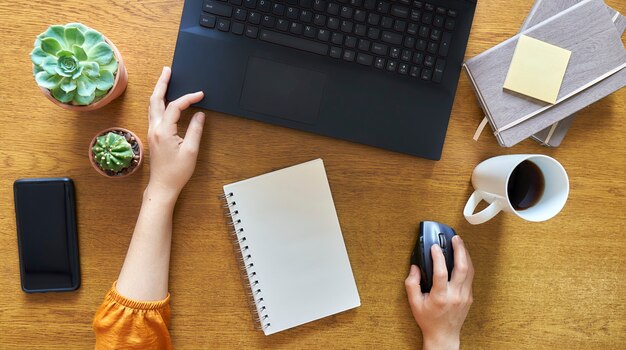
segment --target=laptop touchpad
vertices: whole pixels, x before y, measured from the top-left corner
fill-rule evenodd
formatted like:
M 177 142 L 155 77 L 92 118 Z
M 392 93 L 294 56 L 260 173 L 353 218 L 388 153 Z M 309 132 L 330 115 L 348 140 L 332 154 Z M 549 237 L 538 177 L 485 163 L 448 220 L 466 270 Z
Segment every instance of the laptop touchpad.
M 248 64 L 240 102 L 242 108 L 259 113 L 314 125 L 318 116 L 319 108 L 326 79 L 326 75 L 322 73 L 256 57 L 250 57 Z

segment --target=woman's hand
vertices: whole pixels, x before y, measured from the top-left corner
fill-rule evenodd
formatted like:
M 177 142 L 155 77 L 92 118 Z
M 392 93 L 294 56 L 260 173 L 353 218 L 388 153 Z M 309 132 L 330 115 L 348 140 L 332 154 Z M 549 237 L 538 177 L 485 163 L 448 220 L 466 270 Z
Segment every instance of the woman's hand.
M 205 115 L 201 112 L 195 113 L 191 119 L 184 139 L 179 136 L 177 125 L 182 111 L 186 110 L 191 104 L 199 102 L 205 96 L 201 91 L 185 95 L 165 106 L 165 96 L 172 71 L 168 67 L 164 67 L 150 100 L 149 113 L 149 124 L 148 137 L 150 153 L 150 179 L 146 192 L 166 198 L 175 202 L 179 194 L 194 172 L 205 120 Z
M 457 235 L 452 238 L 454 253 L 454 267 L 450 281 L 448 281 L 448 274 L 444 256 L 439 246 L 434 244 L 431 248 L 431 253 L 433 260 L 433 286 L 430 293 L 422 293 L 420 287 L 420 272 L 418 266 L 412 265 L 409 276 L 405 279 L 405 285 L 411 308 L 414 317 L 422 331 L 424 349 L 459 349 L 460 343 L 460 331 L 473 301 L 472 290 L 472 285 L 474 270 L 470 257 L 461 238 Z

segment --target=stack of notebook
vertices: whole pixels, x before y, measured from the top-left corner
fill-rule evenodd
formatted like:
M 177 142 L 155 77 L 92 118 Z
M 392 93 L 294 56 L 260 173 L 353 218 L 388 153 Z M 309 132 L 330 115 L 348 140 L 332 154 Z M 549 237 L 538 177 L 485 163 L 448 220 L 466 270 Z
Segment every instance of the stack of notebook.
M 620 39 L 626 25 L 626 18 L 599 0 L 536 0 L 519 34 L 467 61 L 464 65 L 482 107 L 498 141 L 503 146 L 510 147 L 529 137 L 549 146 L 558 146 L 572 122 L 572 114 L 626 85 L 626 51 Z M 554 101 L 544 100 L 507 89 L 509 70 L 519 57 L 516 51 L 527 40 L 532 42 L 540 41 L 554 48 L 569 52 Z M 537 90 L 545 88 L 538 85 Z

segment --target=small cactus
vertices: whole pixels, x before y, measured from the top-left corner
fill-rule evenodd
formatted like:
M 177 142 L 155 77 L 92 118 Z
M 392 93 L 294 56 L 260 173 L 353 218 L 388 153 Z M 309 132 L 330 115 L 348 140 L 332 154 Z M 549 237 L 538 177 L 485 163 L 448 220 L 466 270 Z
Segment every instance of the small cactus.
M 130 166 L 134 157 L 134 153 L 131 145 L 124 136 L 109 131 L 107 134 L 97 137 L 96 142 L 92 149 L 95 160 L 103 170 L 111 171 L 116 173 Z

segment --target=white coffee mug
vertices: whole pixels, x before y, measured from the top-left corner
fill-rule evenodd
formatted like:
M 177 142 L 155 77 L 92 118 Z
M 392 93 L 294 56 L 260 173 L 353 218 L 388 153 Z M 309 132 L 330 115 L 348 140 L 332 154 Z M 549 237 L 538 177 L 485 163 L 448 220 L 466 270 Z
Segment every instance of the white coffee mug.
M 506 155 L 494 157 L 481 162 L 473 171 L 471 181 L 475 190 L 470 197 L 464 208 L 464 215 L 467 221 L 472 224 L 481 224 L 491 219 L 501 211 L 510 212 L 525 220 L 536 222 L 548 220 L 558 214 L 565 205 L 569 191 L 569 181 L 566 171 L 560 163 L 551 157 L 543 155 L 521 154 L 523 155 Z M 522 210 L 516 210 L 511 203 L 507 189 L 511 174 L 519 164 L 526 160 L 533 162 L 539 169 L 543 176 L 543 192 L 534 205 Z M 490 204 L 479 213 L 473 213 L 482 199 Z

